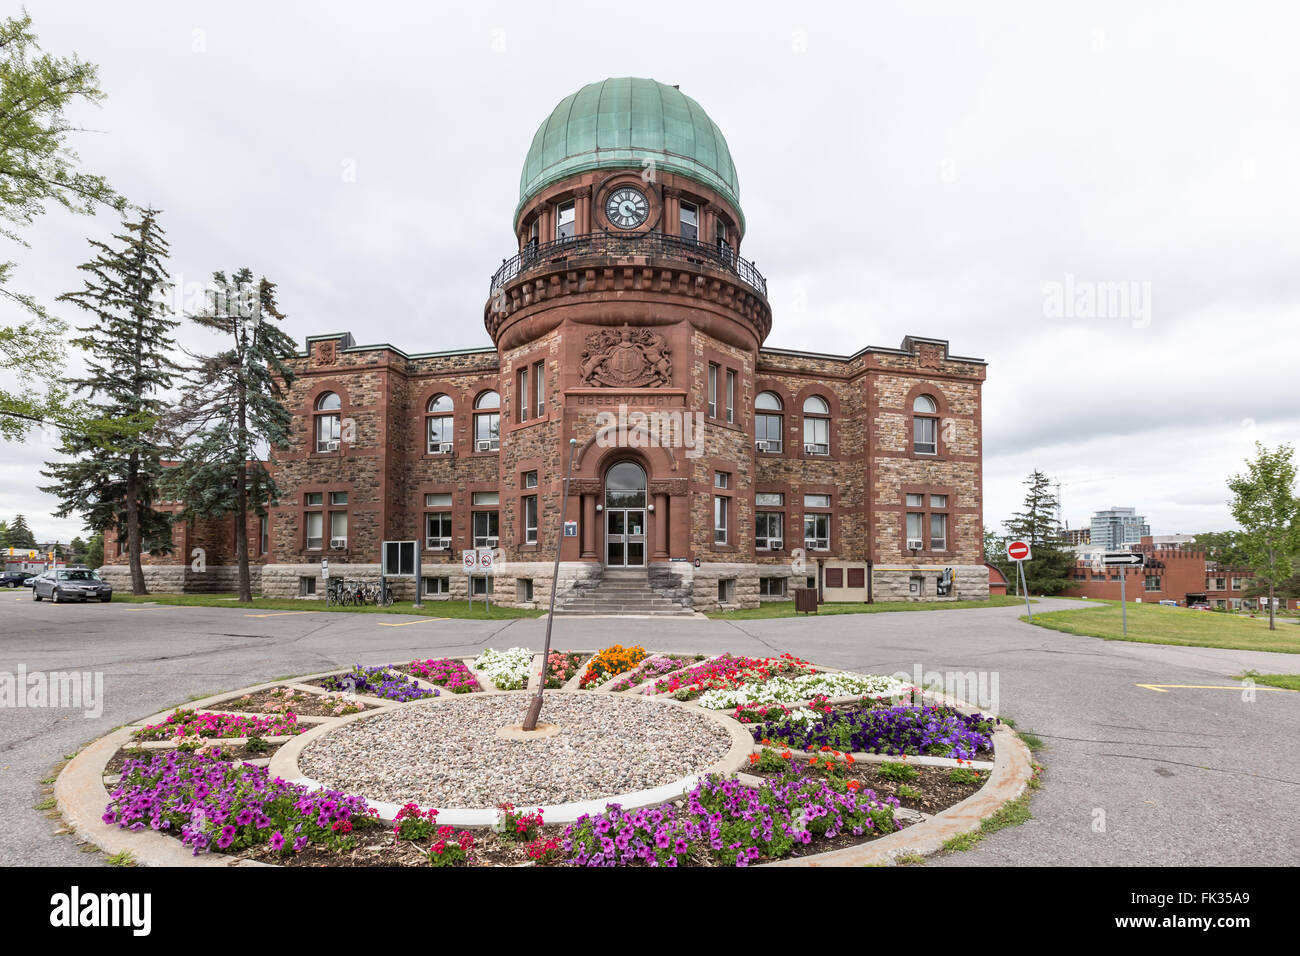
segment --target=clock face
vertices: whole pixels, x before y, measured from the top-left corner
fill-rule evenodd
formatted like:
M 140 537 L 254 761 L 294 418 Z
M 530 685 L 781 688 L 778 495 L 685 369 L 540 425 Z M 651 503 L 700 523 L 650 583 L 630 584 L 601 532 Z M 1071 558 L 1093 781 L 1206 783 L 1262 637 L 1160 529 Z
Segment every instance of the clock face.
M 607 197 L 605 208 L 606 216 L 610 223 L 621 229 L 632 229 L 644 223 L 648 216 L 649 204 L 645 195 L 637 189 L 630 187 L 618 187 Z

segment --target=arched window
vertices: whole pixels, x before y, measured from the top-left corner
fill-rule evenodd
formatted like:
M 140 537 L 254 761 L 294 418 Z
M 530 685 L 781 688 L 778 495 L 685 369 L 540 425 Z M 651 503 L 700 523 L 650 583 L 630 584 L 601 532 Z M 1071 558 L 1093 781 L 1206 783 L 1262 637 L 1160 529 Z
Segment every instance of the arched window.
M 341 427 L 341 401 L 338 395 L 330 390 L 321 394 L 315 402 L 314 431 L 316 452 L 321 453 L 336 452 L 340 449 Z
M 431 398 L 427 407 L 428 414 L 426 418 L 427 448 L 429 454 L 450 454 L 454 449 L 454 422 L 453 418 L 454 404 L 450 396 L 446 394 L 439 394 Z
M 755 436 L 756 450 L 760 452 L 779 453 L 783 450 L 783 403 L 778 395 L 769 391 L 760 392 L 755 401 Z
M 913 402 L 913 431 L 914 453 L 932 455 L 937 454 L 937 450 L 938 406 L 934 398 L 925 394 L 916 396 Z
M 480 394 L 475 401 L 475 450 L 479 452 L 499 451 L 500 420 L 500 397 L 497 392 L 489 390 Z
M 830 455 L 830 408 L 828 402 L 820 396 L 812 395 L 803 402 L 804 424 L 804 449 L 806 454 L 815 455 Z

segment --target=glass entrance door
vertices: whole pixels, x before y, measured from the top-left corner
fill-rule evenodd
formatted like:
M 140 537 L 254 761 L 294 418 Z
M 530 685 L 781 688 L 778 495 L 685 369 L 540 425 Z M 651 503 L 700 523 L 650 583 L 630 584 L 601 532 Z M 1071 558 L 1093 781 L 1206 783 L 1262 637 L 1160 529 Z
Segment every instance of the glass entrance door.
M 645 511 L 641 509 L 606 510 L 606 562 L 608 566 L 644 567 L 646 562 L 645 545 Z
M 605 531 L 606 565 L 613 567 L 646 567 L 646 473 L 633 462 L 622 462 L 610 469 L 606 476 L 605 505 L 606 526 Z

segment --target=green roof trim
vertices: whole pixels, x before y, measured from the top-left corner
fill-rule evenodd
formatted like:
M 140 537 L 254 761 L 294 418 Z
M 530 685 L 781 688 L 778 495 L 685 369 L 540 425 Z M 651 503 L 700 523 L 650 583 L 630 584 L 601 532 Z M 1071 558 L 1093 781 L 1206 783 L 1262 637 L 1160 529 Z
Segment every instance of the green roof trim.
M 715 189 L 729 199 L 741 216 L 738 179 L 724 135 L 696 101 L 669 85 L 645 78 L 612 78 L 585 86 L 561 101 L 536 131 L 521 172 L 519 202 L 515 214 L 515 222 L 528 200 L 553 183 L 577 173 L 604 168 L 642 168 L 645 160 L 652 160 L 657 166 Z

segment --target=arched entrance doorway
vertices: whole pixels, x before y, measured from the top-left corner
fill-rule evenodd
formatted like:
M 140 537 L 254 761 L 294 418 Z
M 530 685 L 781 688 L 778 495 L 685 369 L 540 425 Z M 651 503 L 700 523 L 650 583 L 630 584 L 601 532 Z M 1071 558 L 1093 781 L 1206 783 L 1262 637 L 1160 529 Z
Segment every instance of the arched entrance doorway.
M 605 477 L 604 509 L 605 515 L 605 564 L 610 567 L 646 567 L 646 523 L 647 483 L 645 471 L 634 462 L 623 461 L 610 468 Z

